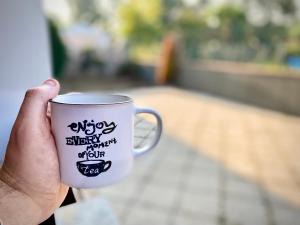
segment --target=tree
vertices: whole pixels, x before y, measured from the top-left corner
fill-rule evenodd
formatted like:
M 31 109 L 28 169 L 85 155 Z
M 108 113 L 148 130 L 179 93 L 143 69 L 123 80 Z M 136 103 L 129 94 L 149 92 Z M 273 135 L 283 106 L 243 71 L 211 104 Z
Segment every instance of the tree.
M 193 58 L 195 58 L 199 56 L 198 48 L 201 43 L 201 39 L 205 39 L 205 35 L 206 35 L 208 30 L 206 29 L 204 21 L 198 13 L 193 10 L 189 9 L 186 9 L 182 11 L 180 16 L 174 22 L 174 24 L 172 28 L 173 29 L 179 33 L 180 33 L 181 37 L 188 55 Z
M 97 6 L 97 0 L 69 0 L 69 3 L 73 12 L 73 17 L 75 21 L 81 20 L 85 20 L 87 22 L 94 22 L 100 19 L 101 17 L 100 11 L 98 7 Z
M 162 7 L 161 0 L 130 0 L 121 4 L 118 10 L 118 14 L 119 32 L 122 36 L 128 39 L 129 43 L 133 43 L 139 45 L 147 45 L 159 40 L 162 36 Z
M 67 62 L 67 51 L 65 46 L 59 34 L 59 32 L 58 28 L 52 19 L 48 19 L 48 25 L 51 50 L 51 56 L 53 75 L 56 77 L 61 77 L 63 73 L 64 68 Z
M 246 31 L 248 27 L 247 24 L 245 12 L 239 8 L 229 5 L 223 5 L 216 10 L 216 16 L 220 22 L 220 24 L 218 28 L 218 34 L 221 40 L 225 42 L 235 43 L 236 42 L 244 42 L 246 39 Z

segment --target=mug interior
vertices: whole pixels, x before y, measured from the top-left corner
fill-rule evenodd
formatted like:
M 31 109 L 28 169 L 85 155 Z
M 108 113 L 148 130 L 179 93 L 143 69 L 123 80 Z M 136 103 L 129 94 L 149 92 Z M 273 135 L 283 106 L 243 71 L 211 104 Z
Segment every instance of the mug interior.
M 86 165 L 93 164 L 103 163 L 105 161 L 103 160 L 84 160 L 86 161 L 81 161 L 78 163 Z
M 55 103 L 62 104 L 83 105 L 103 105 L 116 104 L 120 104 L 130 102 L 132 102 L 132 99 L 130 97 L 122 95 L 106 95 L 102 94 L 86 93 L 74 93 L 70 94 L 66 94 L 60 95 L 50 100 L 50 102 Z

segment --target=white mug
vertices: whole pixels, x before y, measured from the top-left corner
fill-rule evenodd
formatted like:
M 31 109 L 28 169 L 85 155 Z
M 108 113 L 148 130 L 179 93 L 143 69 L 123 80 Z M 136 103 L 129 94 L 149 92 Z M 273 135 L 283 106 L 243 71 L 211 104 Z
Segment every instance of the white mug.
M 51 100 L 51 124 L 53 133 L 58 151 L 61 181 L 69 186 L 79 188 L 90 188 L 108 185 L 117 181 L 125 177 L 130 173 L 133 163 L 133 158 L 142 154 L 154 148 L 158 142 L 160 138 L 162 130 L 162 120 L 158 113 L 151 109 L 136 108 L 131 98 L 121 95 L 105 95 L 82 93 L 70 94 L 60 95 Z M 139 113 L 148 113 L 154 115 L 157 121 L 157 128 L 155 136 L 150 144 L 140 149 L 133 149 L 134 115 Z

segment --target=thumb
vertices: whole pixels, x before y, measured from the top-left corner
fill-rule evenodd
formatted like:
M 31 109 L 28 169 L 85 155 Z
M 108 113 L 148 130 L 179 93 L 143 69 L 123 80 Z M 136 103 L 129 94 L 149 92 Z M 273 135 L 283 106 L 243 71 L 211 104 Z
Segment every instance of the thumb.
M 49 100 L 57 96 L 60 88 L 59 82 L 57 80 L 53 79 L 48 79 L 41 85 L 37 87 L 29 89 L 27 91 L 19 112 L 18 119 L 27 119 L 33 121 L 46 118 L 46 115 L 48 103 Z

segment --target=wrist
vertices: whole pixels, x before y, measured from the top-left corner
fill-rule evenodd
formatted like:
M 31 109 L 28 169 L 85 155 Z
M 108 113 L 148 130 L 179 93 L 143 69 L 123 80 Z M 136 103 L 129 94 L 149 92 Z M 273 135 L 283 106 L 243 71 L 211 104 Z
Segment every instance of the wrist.
M 35 225 L 41 222 L 40 220 L 41 216 L 41 210 L 39 206 L 28 196 L 9 185 L 9 182 L 7 182 L 0 168 L 0 220 L 2 220 L 3 224 L 8 225 L 17 225 L 22 224 Z

